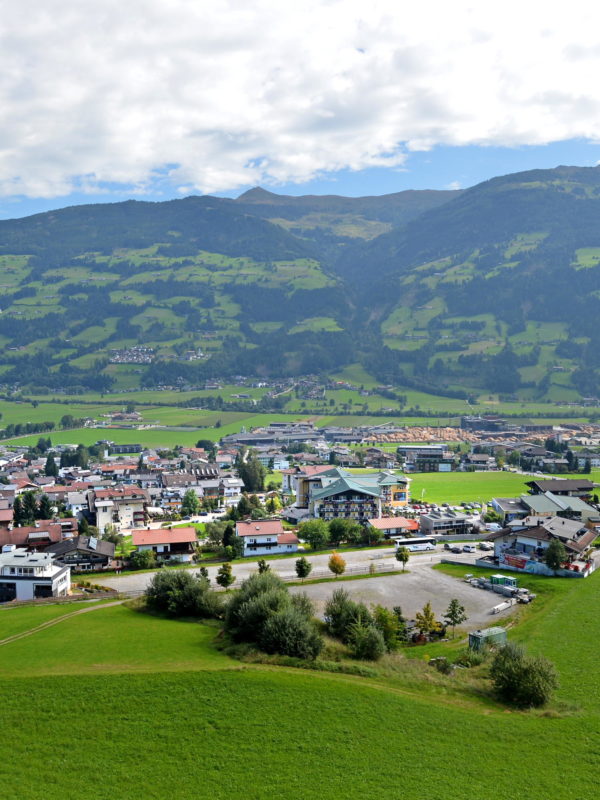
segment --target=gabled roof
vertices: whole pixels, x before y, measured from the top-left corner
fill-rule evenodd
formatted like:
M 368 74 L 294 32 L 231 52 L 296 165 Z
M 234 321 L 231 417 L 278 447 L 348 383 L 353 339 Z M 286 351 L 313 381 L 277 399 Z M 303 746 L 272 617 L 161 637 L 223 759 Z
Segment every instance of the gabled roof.
M 282 524 L 280 520 L 250 520 L 248 521 L 241 521 L 236 523 L 236 534 L 239 536 L 282 535 L 284 531 Z
M 166 529 L 138 529 L 132 531 L 132 542 L 134 546 L 189 543 L 196 542 L 197 538 L 195 527 L 182 527 L 184 528 Z

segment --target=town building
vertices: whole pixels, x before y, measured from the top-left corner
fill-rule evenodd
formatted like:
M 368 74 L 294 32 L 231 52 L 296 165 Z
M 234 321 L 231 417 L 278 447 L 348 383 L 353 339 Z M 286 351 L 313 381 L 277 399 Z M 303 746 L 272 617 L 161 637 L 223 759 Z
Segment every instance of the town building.
M 247 557 L 267 554 L 286 553 L 292 554 L 298 550 L 299 540 L 295 534 L 284 530 L 280 520 L 250 520 L 237 522 L 235 531 L 237 536 L 241 538 L 243 545 L 243 556 Z
M 44 552 L 52 554 L 57 560 L 71 568 L 74 572 L 89 571 L 98 571 L 110 568 L 113 564 L 115 549 L 114 543 L 102 540 L 95 537 L 79 536 L 71 539 L 65 539 L 46 548 Z
M 149 503 L 149 497 L 147 491 L 135 486 L 121 486 L 112 488 L 95 490 L 88 493 L 88 503 L 90 512 L 96 516 L 96 526 L 100 532 L 104 532 L 109 525 L 114 526 L 117 531 L 138 526 L 144 523 L 146 518 L 146 508 Z
M 422 535 L 446 535 L 459 536 L 472 533 L 472 522 L 466 515 L 450 510 L 445 511 L 433 511 L 427 514 L 420 516 L 419 528 Z
M 70 589 L 70 568 L 60 563 L 49 553 L 32 553 L 23 548 L 18 548 L 13 545 L 4 545 L 0 554 L 0 602 L 9 602 L 15 600 L 31 600 L 40 598 L 66 596 Z
M 157 529 L 138 529 L 132 531 L 132 543 L 138 550 L 143 551 L 151 550 L 155 553 L 158 560 L 168 560 L 184 562 L 192 562 L 197 542 L 197 535 L 194 527 L 170 528 Z

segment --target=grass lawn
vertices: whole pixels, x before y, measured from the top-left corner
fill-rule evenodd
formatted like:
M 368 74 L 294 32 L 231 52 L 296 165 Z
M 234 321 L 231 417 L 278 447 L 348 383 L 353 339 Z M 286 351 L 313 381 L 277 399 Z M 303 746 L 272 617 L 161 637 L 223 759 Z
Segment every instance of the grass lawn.
M 526 494 L 528 490 L 524 483 L 532 477 L 513 473 L 500 471 L 496 472 L 466 473 L 462 472 L 444 473 L 418 473 L 410 475 L 412 480 L 411 487 L 411 495 L 417 501 L 421 499 L 429 502 L 457 504 L 463 501 L 475 501 L 484 502 L 489 501 L 493 497 L 509 497 Z
M 383 664 L 378 677 L 366 678 L 238 663 L 214 649 L 215 627 L 151 617 L 122 606 L 89 612 L 2 648 L 0 664 L 0 721 L 4 735 L 1 771 L 5 796 L 11 800 L 40 797 L 40 775 L 44 775 L 43 796 L 48 800 L 87 796 L 103 800 L 215 798 L 221 800 L 284 798 L 308 800 L 395 797 L 436 800 L 482 798 L 486 800 L 573 800 L 595 796 L 600 728 L 600 690 L 595 679 L 596 649 L 600 620 L 595 610 L 600 574 L 582 580 L 523 578 L 523 583 L 540 592 L 540 605 L 525 608 L 521 624 L 511 630 L 510 638 L 526 638 L 532 652 L 542 652 L 554 660 L 562 678 L 558 702 L 551 713 L 515 712 L 460 688 L 469 677 L 463 670 L 446 691 L 434 671 L 409 659 L 390 678 Z M 526 763 L 522 770 L 507 767 Z

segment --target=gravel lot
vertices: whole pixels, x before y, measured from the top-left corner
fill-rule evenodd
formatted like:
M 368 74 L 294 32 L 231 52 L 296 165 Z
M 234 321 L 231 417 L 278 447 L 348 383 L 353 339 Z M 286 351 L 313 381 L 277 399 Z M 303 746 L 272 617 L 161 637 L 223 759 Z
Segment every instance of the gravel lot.
M 458 579 L 433 570 L 427 565 L 414 565 L 407 574 L 340 582 L 339 586 L 350 593 L 353 598 L 368 605 L 377 603 L 390 608 L 400 605 L 404 615 L 409 618 L 414 618 L 415 612 L 421 610 L 429 600 L 435 613 L 440 619 L 452 598 L 457 598 L 465 608 L 469 619 L 464 625 L 470 629 L 496 624 L 498 620 L 510 613 L 511 609 L 495 615 L 490 614 L 491 608 L 505 599 L 494 593 L 475 588 Z M 336 587 L 333 581 L 301 587 L 291 587 L 292 592 L 305 592 L 314 602 L 319 616 L 322 616 L 325 603 Z M 464 572 L 468 572 L 467 564 Z

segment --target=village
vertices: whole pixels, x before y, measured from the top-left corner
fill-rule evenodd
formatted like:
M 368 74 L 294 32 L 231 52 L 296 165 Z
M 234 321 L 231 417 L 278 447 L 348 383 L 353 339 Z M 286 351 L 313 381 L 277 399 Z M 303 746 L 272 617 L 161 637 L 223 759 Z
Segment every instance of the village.
M 92 447 L 57 445 L 41 436 L 36 447 L 6 446 L 0 456 L 0 602 L 68 595 L 82 573 L 120 573 L 156 567 L 308 553 L 329 547 L 354 547 L 361 551 L 360 563 L 366 570 L 372 547 L 406 548 L 410 554 L 436 553 L 439 558 L 457 557 L 477 565 L 524 573 L 586 577 L 595 570 L 594 547 L 600 527 L 600 513 L 595 483 L 585 475 L 600 463 L 598 427 L 592 425 L 516 430 L 498 418 L 466 417 L 458 430 L 411 429 L 412 443 L 405 443 L 405 432 L 391 425 L 320 429 L 309 423 L 274 422 L 261 428 L 223 436 L 218 444 L 200 440 L 197 446 L 164 451 L 100 440 Z M 493 496 L 459 504 L 427 502 L 411 493 L 412 478 L 419 473 L 476 473 L 509 470 L 522 474 L 523 491 L 515 497 Z M 580 469 L 580 477 L 545 475 L 568 470 Z M 547 556 L 558 548 L 558 561 Z

